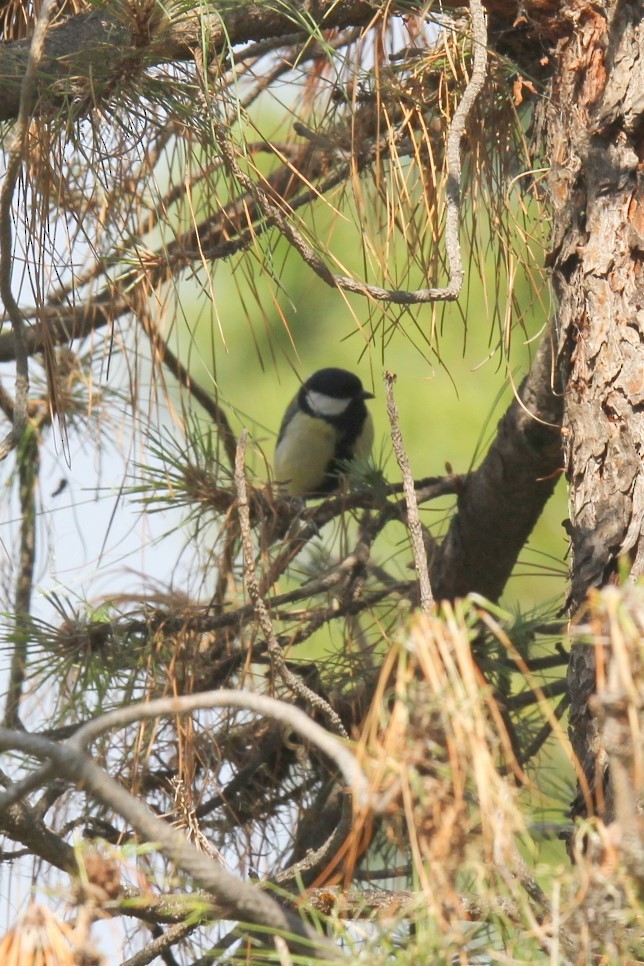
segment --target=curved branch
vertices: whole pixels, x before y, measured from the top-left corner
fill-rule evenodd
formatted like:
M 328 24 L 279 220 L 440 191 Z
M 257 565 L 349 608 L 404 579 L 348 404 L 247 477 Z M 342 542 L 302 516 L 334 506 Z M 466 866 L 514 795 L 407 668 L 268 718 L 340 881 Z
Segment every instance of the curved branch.
M 71 743 L 62 745 L 21 732 L 0 728 L 0 749 L 13 749 L 55 763 L 59 774 L 83 788 L 104 805 L 122 815 L 142 838 L 157 845 L 169 859 L 221 902 L 226 910 L 226 916 L 272 931 L 278 930 L 293 938 L 292 949 L 304 955 L 337 961 L 340 957 L 339 950 L 304 923 L 300 916 L 283 906 L 265 891 L 236 877 L 185 839 L 182 834 L 152 813 L 144 804 L 104 771 L 79 746 L 78 735 L 75 748 Z M 117 726 L 115 715 L 122 720 L 135 709 L 128 708 L 104 716 L 81 731 L 87 741 L 101 723 L 107 727 L 108 718 Z M 138 716 L 146 717 L 145 711 L 151 706 L 139 705 Z M 153 702 L 167 706 L 178 702 L 172 701 Z
M 111 711 L 84 725 L 69 741 L 69 746 L 83 751 L 103 733 L 138 721 L 156 717 L 187 714 L 199 710 L 223 707 L 237 707 L 270 717 L 288 726 L 316 746 L 335 762 L 360 805 L 365 806 L 371 803 L 369 784 L 353 753 L 336 737 L 314 722 L 301 710 L 285 702 L 262 695 L 224 689 L 210 692 L 138 703 Z

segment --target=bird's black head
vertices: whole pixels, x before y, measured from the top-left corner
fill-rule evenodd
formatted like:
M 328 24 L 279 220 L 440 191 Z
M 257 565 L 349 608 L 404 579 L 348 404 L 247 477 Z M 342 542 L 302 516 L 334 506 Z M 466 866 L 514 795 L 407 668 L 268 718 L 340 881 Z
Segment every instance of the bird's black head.
M 317 371 L 304 382 L 300 391 L 300 403 L 303 409 L 313 414 L 327 417 L 342 412 L 344 407 L 333 404 L 336 400 L 338 404 L 343 400 L 347 406 L 354 401 L 374 398 L 373 394 L 364 390 L 360 379 L 354 374 L 344 369 L 333 367 L 329 367 Z M 328 407 L 324 404 L 328 398 Z

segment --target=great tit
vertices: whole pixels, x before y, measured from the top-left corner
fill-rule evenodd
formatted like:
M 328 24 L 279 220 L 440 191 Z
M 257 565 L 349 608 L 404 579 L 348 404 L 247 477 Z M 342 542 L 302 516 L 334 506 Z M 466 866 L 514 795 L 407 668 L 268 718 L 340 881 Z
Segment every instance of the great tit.
M 364 401 L 375 397 L 364 389 L 360 379 L 349 371 L 338 368 L 326 368 L 317 371 L 305 381 L 286 411 L 281 424 L 275 451 L 275 478 L 282 492 L 292 497 L 313 497 L 325 495 L 337 489 L 348 462 L 356 458 L 365 459 L 369 456 L 374 438 L 373 422 Z

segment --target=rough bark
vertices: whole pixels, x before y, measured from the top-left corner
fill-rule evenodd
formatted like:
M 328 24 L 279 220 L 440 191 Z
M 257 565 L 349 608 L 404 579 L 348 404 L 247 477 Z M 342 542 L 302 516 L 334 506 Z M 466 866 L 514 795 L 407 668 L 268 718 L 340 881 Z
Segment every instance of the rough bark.
M 550 331 L 543 340 L 529 373 L 499 424 L 497 436 L 481 466 L 468 477 L 458 500 L 458 507 L 446 537 L 431 564 L 432 589 L 436 599 L 453 598 L 475 591 L 493 600 L 498 599 L 522 549 L 558 481 L 562 464 L 560 425 L 562 413 L 562 398 L 557 385 L 553 384 L 552 337 Z
M 558 299 L 558 356 L 565 397 L 563 430 L 566 470 L 570 486 L 572 556 L 571 611 L 574 615 L 583 603 L 588 589 L 606 582 L 616 570 L 617 558 L 628 554 L 635 562 L 634 571 L 644 570 L 644 342 L 644 184 L 641 163 L 644 158 L 644 30 L 641 2 L 610 2 L 601 8 L 572 2 L 568 8 L 575 34 L 557 44 L 552 88 L 543 113 L 554 215 L 553 281 Z M 599 731 L 587 704 L 595 686 L 595 651 L 585 643 L 573 647 L 568 674 L 571 699 L 570 732 L 573 746 L 592 789 L 604 773 Z

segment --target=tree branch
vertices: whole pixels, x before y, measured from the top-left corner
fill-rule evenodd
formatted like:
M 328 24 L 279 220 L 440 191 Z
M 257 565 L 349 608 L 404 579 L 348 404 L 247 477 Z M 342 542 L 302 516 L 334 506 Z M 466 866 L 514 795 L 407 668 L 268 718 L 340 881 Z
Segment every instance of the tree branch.
M 0 747 L 4 750 L 13 749 L 55 763 L 59 773 L 69 780 L 82 787 L 98 801 L 123 816 L 144 840 L 152 842 L 180 869 L 187 873 L 222 903 L 226 911 L 225 916 L 269 930 L 278 930 L 293 938 L 292 948 L 295 952 L 328 960 L 340 959 L 339 950 L 305 924 L 299 916 L 279 903 L 263 890 L 239 879 L 187 841 L 182 834 L 154 815 L 145 805 L 99 767 L 79 746 L 84 742 L 121 720 L 131 719 L 131 707 L 107 715 L 83 729 L 75 739 L 75 748 L 70 744 L 60 745 L 32 735 L 0 728 Z M 138 716 L 146 717 L 153 704 L 185 706 L 185 698 L 138 706 Z M 251 697 L 235 693 L 234 697 Z
M 251 533 L 250 513 L 245 474 L 245 454 L 249 431 L 243 430 L 238 444 L 234 467 L 234 477 L 238 500 L 238 510 L 242 535 L 242 547 L 244 563 L 244 577 L 247 590 L 255 610 L 255 614 L 264 634 L 267 648 L 273 666 L 289 689 L 324 715 L 330 722 L 337 733 L 348 739 L 347 733 L 339 716 L 326 700 L 309 688 L 295 675 L 289 669 L 274 631 L 269 610 L 261 594 L 257 579 Z
M 397 461 L 403 477 L 403 486 L 407 510 L 407 526 L 410 536 L 420 592 L 421 609 L 427 614 L 435 607 L 429 575 L 427 559 L 414 482 L 411 473 L 408 458 L 404 448 L 399 422 L 398 412 L 393 393 L 393 385 L 396 378 L 393 373 L 386 371 L 385 376 L 387 403 L 387 411 L 390 422 L 391 438 Z
M 113 92 L 120 76 L 131 78 L 135 71 L 170 62 L 192 61 L 207 37 L 209 60 L 215 59 L 232 46 L 281 38 L 287 44 L 303 24 L 314 23 L 322 30 L 370 25 L 377 15 L 379 6 L 384 6 L 390 16 L 418 13 L 423 5 L 405 0 L 391 0 L 385 5 L 379 5 L 370 0 L 293 0 L 290 6 L 237 0 L 207 15 L 209 7 L 183 8 L 183 17 L 172 20 L 160 17 L 154 5 L 147 24 L 129 23 L 106 6 L 68 18 L 49 32 L 45 49 L 45 60 L 38 75 L 38 91 L 48 105 L 74 101 L 76 112 L 87 112 L 94 104 Z M 505 56 L 512 58 L 528 76 L 541 77 L 549 65 L 541 62 L 541 54 L 555 38 L 571 30 L 571 24 L 561 16 L 561 0 L 486 0 L 485 7 L 491 19 L 492 44 Z M 20 86 L 27 67 L 29 40 L 3 43 L 3 70 L 0 79 L 0 121 L 14 119 L 18 115 Z M 445 0 L 444 10 L 457 10 L 462 6 L 457 0 Z
M 339 3 L 335 0 L 310 0 L 292 4 L 291 12 L 286 5 L 239 2 L 206 14 L 209 7 L 200 5 L 173 20 L 160 16 L 156 5 L 150 5 L 151 12 L 144 32 L 140 20 L 129 22 L 123 14 L 128 8 L 103 5 L 89 13 L 77 15 L 52 28 L 47 35 L 44 59 L 37 76 L 36 90 L 43 107 L 51 108 L 61 104 L 74 102 L 76 114 L 84 114 L 107 95 L 112 94 L 120 79 L 127 77 L 129 87 L 134 83 L 133 74 L 162 63 L 192 60 L 208 38 L 208 57 L 213 60 L 233 46 L 270 37 L 290 36 L 301 23 L 314 22 L 322 29 L 368 24 L 376 16 L 373 3 L 366 0 Z M 21 84 L 27 68 L 29 53 L 29 40 L 3 44 L 3 68 L 0 80 L 0 121 L 13 120 L 18 116 Z M 401 4 L 407 11 L 410 4 Z
M 134 722 L 160 716 L 188 714 L 200 709 L 209 709 L 221 707 L 238 707 L 270 717 L 288 726 L 316 746 L 325 754 L 333 760 L 342 773 L 347 786 L 351 788 L 361 807 L 369 804 L 371 800 L 368 782 L 355 757 L 339 739 L 314 722 L 301 710 L 287 703 L 262 695 L 223 689 L 216 691 L 173 698 L 163 698 L 118 708 L 91 721 L 78 730 L 69 741 L 70 746 L 84 751 L 87 746 L 107 731 L 123 727 Z
M 39 434 L 32 424 L 24 434 L 18 448 L 18 469 L 20 512 L 20 531 L 19 556 L 14 601 L 16 628 L 5 707 L 4 722 L 9 727 L 19 727 L 19 709 L 25 676 L 29 630 L 29 622 L 36 548 L 36 495 L 40 464 Z
M 68 872 L 77 867 L 73 848 L 46 826 L 36 815 L 33 809 L 24 802 L 13 801 L 5 808 L 0 807 L 0 831 L 13 841 L 21 843 L 30 853 L 48 862 L 55 867 Z M 11 794 L 13 785 L 4 775 L 0 774 L 0 785 Z
M 500 596 L 521 551 L 557 483 L 563 464 L 560 428 L 563 404 L 557 377 L 553 370 L 552 335 L 550 329 L 540 345 L 531 368 L 512 403 L 499 424 L 497 436 L 481 466 L 466 479 L 458 498 L 458 508 L 445 538 L 431 563 L 431 582 L 436 599 L 448 599 L 476 592 L 494 601 Z
M 177 923 L 164 932 L 162 930 L 159 935 L 150 942 L 141 950 L 128 959 L 123 961 L 122 966 L 145 966 L 169 951 L 174 946 L 186 939 L 200 925 L 191 918 L 189 921 Z

